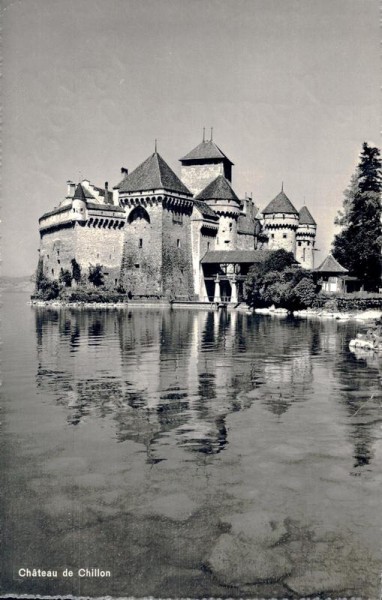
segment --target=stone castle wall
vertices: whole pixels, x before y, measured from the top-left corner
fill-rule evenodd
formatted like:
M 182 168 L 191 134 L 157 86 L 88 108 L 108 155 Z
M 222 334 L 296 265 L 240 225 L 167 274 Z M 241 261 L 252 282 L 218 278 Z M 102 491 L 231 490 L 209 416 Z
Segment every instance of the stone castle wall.
M 198 165 L 181 165 L 181 179 L 185 186 L 195 195 L 199 194 L 205 187 L 220 175 L 224 175 L 224 166 L 222 162 L 221 163 Z
M 61 269 L 72 271 L 71 261 L 74 257 L 81 268 L 82 276 L 87 277 L 90 265 L 100 264 L 104 267 L 105 283 L 110 287 L 117 284 L 120 276 L 123 236 L 123 229 L 107 229 L 96 227 L 91 227 L 78 223 L 73 223 L 69 226 L 54 230 L 49 230 L 42 233 L 40 248 L 40 255 L 43 261 L 44 274 L 51 279 L 58 279 Z
M 162 253 L 163 257 L 162 270 L 162 288 L 165 296 L 181 296 L 192 297 L 194 293 L 192 261 L 191 232 L 191 211 L 185 211 L 181 213 L 181 218 L 179 218 L 179 212 L 174 218 L 174 211 L 163 208 L 163 240 Z
M 121 270 L 121 280 L 126 291 L 136 295 L 162 295 L 162 283 L 161 279 L 162 263 L 162 205 L 157 203 L 145 208 L 148 219 L 141 217 L 133 218 L 137 208 L 129 210 L 126 206 L 127 218 L 125 229 Z

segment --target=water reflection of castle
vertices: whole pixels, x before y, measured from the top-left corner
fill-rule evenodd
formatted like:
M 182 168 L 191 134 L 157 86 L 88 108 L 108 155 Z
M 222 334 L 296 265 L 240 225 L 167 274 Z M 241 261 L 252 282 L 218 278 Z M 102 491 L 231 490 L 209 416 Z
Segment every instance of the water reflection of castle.
M 145 445 L 148 461 L 155 463 L 164 458 L 164 445 L 170 442 L 187 450 L 207 455 L 219 453 L 228 443 L 226 419 L 230 413 L 249 408 L 255 401 L 281 420 L 292 405 L 306 400 L 312 395 L 313 377 L 312 356 L 331 347 L 337 337 L 335 330 L 330 335 L 319 323 L 291 322 L 282 327 L 275 321 L 250 317 L 236 312 L 166 311 L 134 308 L 131 312 L 64 310 L 58 312 L 36 309 L 36 329 L 39 366 L 37 376 L 38 386 L 52 395 L 56 401 L 67 408 L 69 424 L 77 425 L 87 418 L 113 418 L 118 442 L 130 440 Z M 370 436 L 365 429 L 354 431 L 357 454 L 361 434 L 365 455 L 370 455 Z

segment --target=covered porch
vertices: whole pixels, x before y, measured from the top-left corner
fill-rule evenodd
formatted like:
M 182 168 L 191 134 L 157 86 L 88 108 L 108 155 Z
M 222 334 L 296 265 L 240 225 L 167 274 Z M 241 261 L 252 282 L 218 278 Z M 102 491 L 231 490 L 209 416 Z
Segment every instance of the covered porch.
M 244 297 L 244 283 L 249 270 L 252 265 L 263 260 L 268 256 L 269 252 L 264 250 L 243 251 L 237 250 L 232 251 L 215 251 L 207 252 L 203 258 L 201 264 L 204 294 L 200 294 L 200 301 L 233 304 L 243 301 Z

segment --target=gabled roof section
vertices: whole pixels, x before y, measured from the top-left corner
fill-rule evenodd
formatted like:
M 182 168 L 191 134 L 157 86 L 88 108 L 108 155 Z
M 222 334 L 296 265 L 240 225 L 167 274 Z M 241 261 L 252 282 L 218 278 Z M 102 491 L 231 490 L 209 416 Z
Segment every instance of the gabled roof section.
M 156 151 L 143 162 L 122 181 L 119 188 L 119 192 L 132 192 L 159 189 L 164 189 L 192 196 L 190 192 L 160 155 Z
M 312 225 L 316 226 L 316 223 L 307 207 L 304 206 L 300 209 L 299 214 L 299 224 L 302 225 Z
M 181 162 L 185 162 L 197 160 L 224 160 L 232 165 L 234 164 L 211 139 L 207 141 L 203 141 L 186 155 L 180 159 Z
M 273 214 L 277 213 L 292 214 L 298 215 L 297 211 L 286 195 L 283 190 L 267 205 L 267 207 L 261 212 L 264 214 Z
M 314 269 L 317 272 L 336 273 L 338 274 L 350 272 L 345 268 L 330 254 L 329 254 L 318 268 Z
M 82 200 L 86 202 L 87 199 L 91 200 L 95 200 L 95 197 L 86 189 L 87 188 L 80 183 L 76 186 L 75 192 L 73 198 L 74 199 Z
M 224 176 L 220 175 L 215 179 L 202 190 L 195 198 L 197 200 L 201 200 L 205 201 L 210 200 L 232 200 L 240 203 L 239 199 L 233 190 L 230 184 Z
M 210 219 L 217 220 L 219 219 L 219 217 L 204 201 L 198 200 L 194 200 L 193 204 L 201 213 L 203 217 L 206 217 Z

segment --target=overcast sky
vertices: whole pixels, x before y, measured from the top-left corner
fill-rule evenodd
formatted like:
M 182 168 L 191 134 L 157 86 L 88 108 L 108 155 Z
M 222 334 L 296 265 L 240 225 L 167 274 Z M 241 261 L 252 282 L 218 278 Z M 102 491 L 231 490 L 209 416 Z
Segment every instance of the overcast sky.
M 158 138 L 158 151 L 178 174 L 179 159 L 202 140 L 202 126 L 214 127 L 214 140 L 234 163 L 233 186 L 238 195 L 253 191 L 255 202 L 261 209 L 280 191 L 283 180 L 285 192 L 298 210 L 305 201 L 319 225 L 317 264 L 329 250 L 334 232 L 333 219 L 342 202 L 342 193 L 355 169 L 363 140 L 380 145 L 379 64 L 379 0 L 4 0 L 3 5 L 3 142 L 2 237 L 3 275 L 27 275 L 35 271 L 39 242 L 38 217 L 58 204 L 66 193 L 66 180 L 87 178 L 98 185 L 118 183 L 121 165 L 133 169 L 154 151 L 154 138 Z

